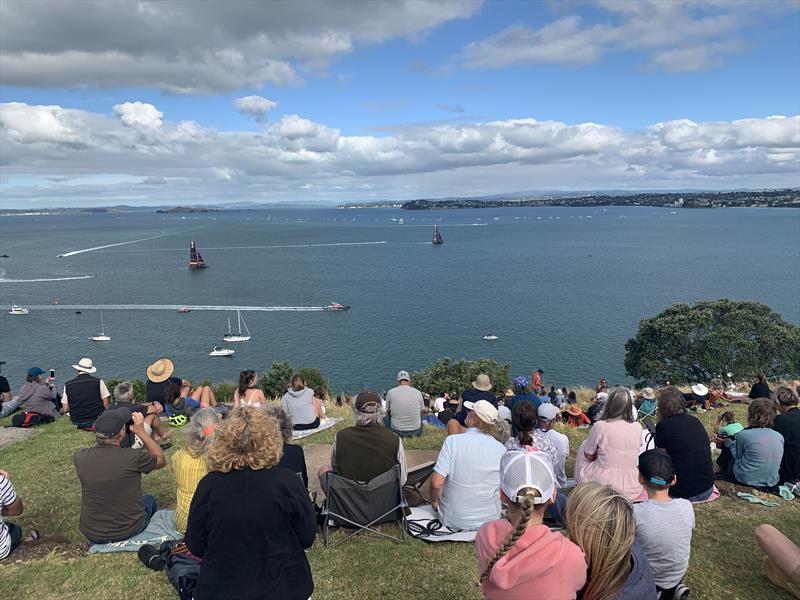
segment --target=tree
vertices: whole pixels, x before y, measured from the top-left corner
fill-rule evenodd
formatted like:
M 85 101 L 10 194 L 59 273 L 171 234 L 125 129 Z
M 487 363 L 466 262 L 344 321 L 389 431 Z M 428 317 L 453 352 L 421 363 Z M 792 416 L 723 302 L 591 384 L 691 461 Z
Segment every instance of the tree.
M 445 392 L 458 395 L 470 386 L 480 372 L 488 375 L 492 382 L 495 393 L 499 393 L 507 388 L 510 381 L 509 376 L 510 364 L 501 365 L 492 359 L 467 360 L 463 359 L 454 362 L 449 358 L 441 358 L 427 368 L 412 373 L 412 384 L 421 391 L 435 396 Z
M 767 305 L 755 302 L 723 300 L 701 301 L 692 306 L 682 303 L 675 304 L 653 318 L 642 320 L 635 336 L 626 342 L 625 368 L 627 373 L 641 382 L 660 383 L 667 381 L 678 384 L 707 381 L 716 376 L 731 373 L 733 378 L 749 378 L 758 370 L 770 377 L 791 377 L 800 373 L 800 327 L 785 321 Z
M 302 367 L 298 372 L 304 377 L 307 387 L 314 389 L 321 387 L 330 393 L 329 383 L 318 369 L 310 367 Z
M 293 373 L 293 369 L 290 363 L 286 361 L 273 363 L 268 371 L 264 373 L 259 382 L 259 385 L 267 398 L 275 398 L 282 395 L 285 391 L 290 382 L 291 377 Z

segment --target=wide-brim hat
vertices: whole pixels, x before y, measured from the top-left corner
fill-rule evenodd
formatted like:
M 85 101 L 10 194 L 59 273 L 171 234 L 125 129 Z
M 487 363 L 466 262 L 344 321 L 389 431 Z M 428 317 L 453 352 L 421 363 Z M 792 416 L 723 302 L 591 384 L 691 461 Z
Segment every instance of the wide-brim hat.
M 699 383 L 691 386 L 691 388 L 693 393 L 698 396 L 703 396 L 707 395 L 709 390 L 705 385 Z
M 483 391 L 488 391 L 492 389 L 492 384 L 490 378 L 485 374 L 479 374 L 476 378 L 476 380 L 472 382 L 472 387 L 478 390 Z
M 647 387 L 642 390 L 642 395 L 644 399 L 651 400 L 655 399 L 655 394 L 653 388 L 649 387 Z
M 571 415 L 575 416 L 579 416 L 583 413 L 583 409 L 577 404 L 570 404 L 567 408 L 567 412 Z
M 515 395 L 513 390 L 509 388 L 509 389 L 506 390 L 505 394 L 504 394 L 506 398 L 512 397 Z
M 149 366 L 147 367 L 146 374 L 148 379 L 154 383 L 158 383 L 166 381 L 174 372 L 174 364 L 172 360 L 166 357 L 162 357 Z
M 81 358 L 77 364 L 73 364 L 72 367 L 77 371 L 88 373 L 95 373 L 97 369 L 93 365 L 92 359 L 88 358 Z

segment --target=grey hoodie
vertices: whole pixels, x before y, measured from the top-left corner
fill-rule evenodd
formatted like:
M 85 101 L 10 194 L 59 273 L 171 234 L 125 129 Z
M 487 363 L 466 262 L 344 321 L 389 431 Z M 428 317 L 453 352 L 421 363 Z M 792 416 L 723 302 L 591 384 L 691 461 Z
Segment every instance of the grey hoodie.
M 317 418 L 313 406 L 313 392 L 310 388 L 306 387 L 299 391 L 288 390 L 282 399 L 282 405 L 284 409 L 291 418 L 294 426 L 299 425 L 306 425 L 311 423 Z

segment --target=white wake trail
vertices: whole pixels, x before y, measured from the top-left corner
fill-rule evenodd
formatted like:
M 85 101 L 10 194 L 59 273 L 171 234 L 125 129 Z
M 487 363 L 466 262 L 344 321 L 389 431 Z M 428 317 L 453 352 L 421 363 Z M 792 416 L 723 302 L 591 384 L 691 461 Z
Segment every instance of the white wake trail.
M 368 241 L 364 242 L 346 242 L 305 244 L 277 245 L 232 246 L 216 247 L 211 247 L 203 246 L 199 249 L 203 252 L 211 250 L 216 251 L 220 250 L 265 249 L 313 248 L 318 247 L 351 246 L 362 246 L 387 244 L 387 241 Z M 174 252 L 185 251 L 187 248 L 168 248 L 158 249 L 148 248 L 150 249 L 142 249 L 122 251 L 117 252 Z
M 28 307 L 31 311 L 40 310 L 101 310 L 105 311 L 116 310 L 162 310 L 175 311 L 182 308 L 186 308 L 192 311 L 234 311 L 238 310 L 245 311 L 270 312 L 284 311 L 303 312 L 315 312 L 329 310 L 323 306 L 259 306 L 217 305 L 156 305 L 134 304 L 102 305 L 70 305 L 60 304 L 58 305 L 32 305 Z
M 147 241 L 166 237 L 166 234 L 134 240 L 116 243 L 95 247 L 77 250 L 57 255 L 58 258 L 68 257 L 80 254 L 104 249 Z
M 67 281 L 74 280 L 82 280 L 95 278 L 96 276 L 92 274 L 88 275 L 64 277 L 48 278 L 22 279 L 12 279 L 0 278 L 0 283 L 22 283 L 45 282 Z

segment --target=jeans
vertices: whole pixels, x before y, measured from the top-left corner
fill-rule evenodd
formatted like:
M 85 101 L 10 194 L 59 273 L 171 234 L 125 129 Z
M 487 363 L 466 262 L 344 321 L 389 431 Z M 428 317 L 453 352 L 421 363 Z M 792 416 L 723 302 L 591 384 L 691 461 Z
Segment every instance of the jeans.
M 686 499 L 692 503 L 697 502 L 701 502 L 709 498 L 713 492 L 713 486 L 709 490 L 692 497 Z
M 10 538 L 10 544 L 9 555 L 20 545 L 22 538 L 22 528 L 15 523 L 11 522 L 6 522 L 6 524 Z
M 389 429 L 395 433 L 400 437 L 418 437 L 422 435 L 423 431 L 423 424 L 420 425 L 419 429 L 413 430 L 404 431 L 395 429 L 391 427 L 391 416 L 385 416 L 383 420 L 385 426 Z
M 0 419 L 8 416 L 15 411 L 21 406 L 21 401 L 18 399 L 13 399 L 10 401 L 4 401 L 0 407 Z
M 557 491 L 555 502 L 551 503 L 546 510 L 546 515 L 548 516 L 560 524 L 564 525 L 564 517 L 567 501 L 567 496 L 559 491 Z
M 145 518 L 143 526 L 137 531 L 132 534 L 120 539 L 111 539 L 99 540 L 90 538 L 86 536 L 88 540 L 94 544 L 106 544 L 119 541 L 130 538 L 140 533 L 146 529 L 157 509 L 157 504 L 155 498 L 151 495 L 144 495 L 142 500 L 144 506 Z

